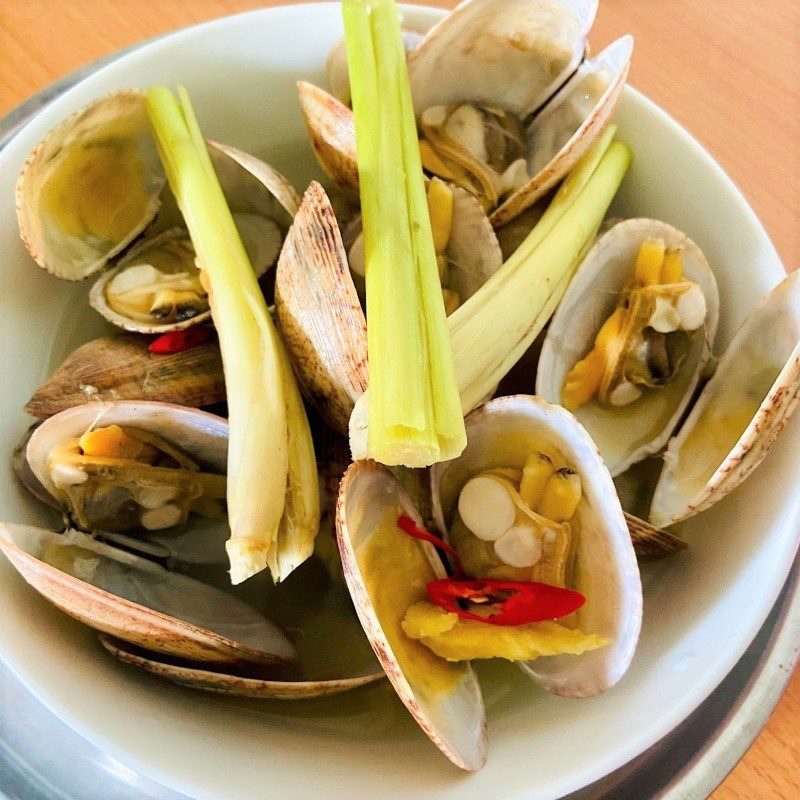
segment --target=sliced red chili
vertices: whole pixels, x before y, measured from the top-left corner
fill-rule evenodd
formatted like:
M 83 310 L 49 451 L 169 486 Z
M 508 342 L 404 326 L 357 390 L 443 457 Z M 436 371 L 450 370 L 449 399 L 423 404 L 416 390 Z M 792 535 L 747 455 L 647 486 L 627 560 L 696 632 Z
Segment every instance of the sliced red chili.
M 402 515 L 397 519 L 397 526 L 405 533 L 415 538 L 431 543 L 439 549 L 449 554 L 453 559 L 456 574 L 460 576 L 464 574 L 463 567 L 459 555 L 455 549 L 440 538 L 429 532 L 419 527 L 412 518 Z
M 580 593 L 572 590 L 543 583 L 494 580 L 439 579 L 427 584 L 427 593 L 432 602 L 447 611 L 455 613 L 462 618 L 502 626 L 511 626 L 556 619 L 573 613 L 585 603 L 585 597 Z M 495 606 L 497 610 L 492 614 L 484 616 L 466 610 L 459 604 L 460 600 Z
M 150 352 L 161 355 L 182 352 L 208 342 L 212 337 L 211 328 L 204 326 L 193 326 L 185 329 L 167 332 L 152 341 L 149 347 Z

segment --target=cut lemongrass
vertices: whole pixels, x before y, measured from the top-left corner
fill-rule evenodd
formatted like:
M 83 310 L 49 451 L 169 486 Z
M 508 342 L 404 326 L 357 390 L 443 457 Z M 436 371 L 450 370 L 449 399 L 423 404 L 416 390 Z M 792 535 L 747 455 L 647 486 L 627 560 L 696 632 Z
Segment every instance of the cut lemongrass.
M 298 393 L 291 371 L 284 368 L 282 345 L 220 186 L 185 88 L 178 88 L 179 101 L 167 88 L 155 87 L 148 90 L 147 109 L 169 183 L 187 225 L 209 293 L 212 315 L 219 338 L 225 376 L 230 425 L 228 452 L 228 508 L 231 536 L 226 546 L 230 561 L 232 582 L 237 584 L 265 568 L 280 531 L 288 526 L 284 518 L 287 495 L 317 493 L 316 470 L 289 468 L 289 449 L 304 453 L 313 462 L 313 447 L 303 411 L 301 420 L 291 392 Z M 296 552 L 310 552 L 316 530 L 307 532 L 310 541 Z M 290 432 L 302 440 L 302 447 L 290 447 Z M 306 484 L 299 487 L 286 484 L 299 475 Z M 277 581 L 289 574 L 282 570 L 273 576 Z
M 465 415 L 491 395 L 502 378 L 525 352 L 553 314 L 579 264 L 588 251 L 631 162 L 631 152 L 627 146 L 613 140 L 615 130 L 612 125 L 569 174 L 535 227 L 503 266 L 473 295 L 450 316 L 448 320 L 462 410 Z M 370 388 L 358 401 L 351 417 L 350 440 L 353 457 L 357 459 L 368 457 L 367 436 L 371 427 Z
M 365 251 L 370 375 L 368 452 L 372 458 L 386 464 L 420 467 L 458 456 L 465 446 L 466 439 L 422 173 L 417 134 L 397 9 L 393 0 L 343 0 L 343 13 L 356 131 Z

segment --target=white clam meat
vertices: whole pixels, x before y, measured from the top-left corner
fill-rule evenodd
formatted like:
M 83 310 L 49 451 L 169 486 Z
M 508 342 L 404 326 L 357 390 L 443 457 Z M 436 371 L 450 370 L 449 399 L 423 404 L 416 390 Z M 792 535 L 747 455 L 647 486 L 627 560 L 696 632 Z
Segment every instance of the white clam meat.
M 682 254 L 682 282 L 652 286 L 641 293 L 641 307 L 650 318 L 635 328 L 634 308 L 615 340 L 614 351 L 622 353 L 619 371 L 609 385 L 607 403 L 594 398 L 576 408 L 575 415 L 595 441 L 613 476 L 663 448 L 691 401 L 695 389 L 711 354 L 719 313 L 719 298 L 715 278 L 702 252 L 690 238 L 666 223 L 647 219 L 633 219 L 616 224 L 599 239 L 580 266 L 552 320 L 542 348 L 536 379 L 536 393 L 550 402 L 572 406 L 565 401 L 565 381 L 575 374 L 576 365 L 591 353 L 605 322 L 613 315 L 633 280 L 638 251 L 647 240 L 662 242 L 667 249 Z M 615 348 L 628 347 L 628 354 Z
M 714 375 L 703 389 L 686 420 L 668 445 L 664 458 L 664 466 L 655 489 L 650 512 L 650 521 L 659 526 L 672 524 L 704 510 L 740 485 L 761 462 L 796 406 L 800 389 L 800 273 L 794 271 L 772 291 L 745 320 L 720 359 Z

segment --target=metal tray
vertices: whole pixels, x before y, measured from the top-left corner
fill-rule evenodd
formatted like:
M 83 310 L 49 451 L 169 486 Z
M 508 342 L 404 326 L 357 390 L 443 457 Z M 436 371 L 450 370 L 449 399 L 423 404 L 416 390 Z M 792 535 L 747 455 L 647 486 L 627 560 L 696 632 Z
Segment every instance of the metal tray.
M 709 796 L 742 757 L 770 716 L 800 659 L 800 554 L 783 590 L 760 632 L 739 662 L 706 701 L 674 731 L 627 765 L 563 800 L 700 800 Z M 33 697 L 0 662 L 0 800 L 130 800 L 189 800 L 126 768 L 77 735 Z M 0 149 L 40 109 L 80 80 L 128 51 L 124 50 L 79 69 L 28 100 L 0 120 Z

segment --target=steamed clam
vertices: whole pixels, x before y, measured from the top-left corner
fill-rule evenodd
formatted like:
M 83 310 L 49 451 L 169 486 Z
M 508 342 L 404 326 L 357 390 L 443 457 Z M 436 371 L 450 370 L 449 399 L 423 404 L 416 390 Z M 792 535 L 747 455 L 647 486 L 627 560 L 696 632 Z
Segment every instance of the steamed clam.
M 466 190 L 435 177 L 427 182 L 427 197 L 446 315 L 450 314 L 469 298 L 502 266 L 503 256 L 496 235 L 485 213 L 476 199 Z M 359 231 L 349 248 L 348 261 L 358 287 L 364 287 L 365 271 L 363 237 Z
M 772 291 L 745 320 L 723 354 L 711 379 L 703 389 L 686 420 L 668 445 L 664 458 L 664 467 L 655 489 L 649 518 L 657 525 L 670 525 L 704 510 L 740 485 L 761 462 L 795 408 L 800 394 L 800 273 L 794 271 Z
M 0 548 L 27 582 L 47 599 L 70 615 L 92 627 L 154 652 L 173 655 L 199 662 L 225 663 L 248 662 L 269 664 L 295 658 L 295 650 L 284 634 L 274 625 L 243 603 L 218 590 L 185 576 L 170 572 L 148 560 L 100 542 L 76 530 L 59 533 L 28 526 L 3 523 L 0 527 Z
M 26 449 L 27 460 L 37 480 L 65 511 L 73 523 L 84 530 L 113 532 L 158 531 L 186 523 L 190 513 L 210 519 L 224 519 L 225 463 L 227 448 L 227 424 L 225 420 L 203 412 L 161 403 L 133 401 L 129 402 L 84 404 L 49 417 L 33 432 Z
M 104 272 L 91 289 L 90 304 L 115 326 L 139 333 L 160 333 L 183 328 L 210 319 L 209 299 L 199 273 L 192 243 L 165 179 L 145 111 L 145 93 L 124 89 L 102 98 L 55 127 L 31 153 L 20 174 L 16 195 L 21 235 L 37 263 L 59 277 L 77 281 L 99 271 L 113 260 L 113 268 Z M 209 153 L 254 270 L 260 277 L 275 263 L 286 231 L 300 201 L 289 182 L 269 165 L 237 149 L 207 141 Z
M 490 401 L 468 417 L 469 442 L 463 456 L 432 468 L 433 517 L 455 551 L 456 577 L 449 579 L 409 496 L 387 469 L 370 461 L 357 462 L 347 472 L 340 488 L 337 528 L 345 575 L 363 626 L 398 695 L 433 742 L 459 767 L 475 770 L 484 760 L 485 735 L 481 695 L 469 665 L 472 660 L 499 657 L 518 662 L 527 674 L 549 691 L 571 697 L 589 697 L 617 683 L 631 662 L 641 623 L 641 585 L 627 526 L 609 476 L 590 439 L 569 414 L 534 397 L 516 396 Z M 529 595 L 542 605 L 528 618 L 522 610 Z M 549 463 L 548 474 L 531 465 L 536 458 Z
M 545 623 L 541 644 L 533 637 L 530 648 L 546 657 L 521 658 L 523 670 L 551 692 L 574 697 L 589 696 L 606 690 L 620 679 L 630 663 L 638 636 L 642 610 L 641 584 L 627 524 L 607 470 L 587 434 L 566 411 L 532 396 L 520 395 L 493 399 L 467 417 L 468 446 L 460 458 L 437 465 L 430 471 L 434 519 L 438 528 L 458 553 L 465 571 L 477 578 L 535 581 L 579 590 L 587 599 L 569 624 Z
M 495 228 L 507 224 L 556 186 L 605 131 L 615 112 L 627 75 L 633 47 L 632 37 L 625 36 L 594 57 L 584 59 L 586 39 L 598 6 L 593 0 L 539 0 L 533 3 L 516 0 L 467 0 L 433 28 L 409 54 L 408 67 L 413 100 L 418 119 L 423 167 L 427 172 L 469 190 L 489 213 Z M 357 185 L 354 124 L 346 106 L 339 99 L 308 83 L 298 84 L 301 106 L 319 163 L 338 188 L 354 195 Z
M 551 322 L 538 365 L 536 385 L 538 395 L 572 410 L 594 439 L 613 476 L 662 448 L 689 404 L 711 354 L 718 319 L 719 297 L 713 273 L 698 246 L 677 229 L 656 220 L 640 219 L 617 223 L 600 238 L 579 268 Z

